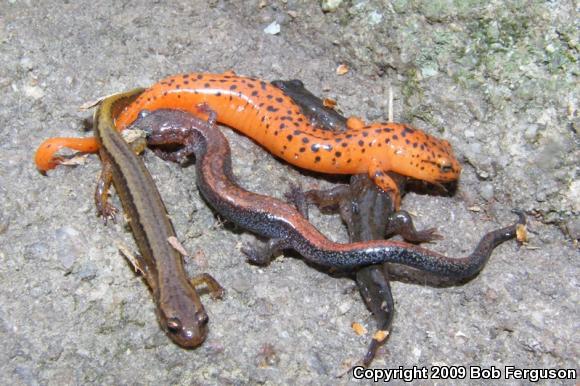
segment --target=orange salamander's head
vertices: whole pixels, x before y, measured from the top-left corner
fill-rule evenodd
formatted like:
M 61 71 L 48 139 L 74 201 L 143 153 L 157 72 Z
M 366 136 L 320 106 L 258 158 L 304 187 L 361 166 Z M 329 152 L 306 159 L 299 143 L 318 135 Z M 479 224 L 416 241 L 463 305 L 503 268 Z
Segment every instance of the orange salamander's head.
M 376 157 L 378 161 L 388 166 L 388 170 L 416 179 L 438 184 L 456 181 L 459 177 L 462 168 L 454 155 L 449 142 L 431 136 L 420 130 L 401 124 L 381 124 L 383 146 L 374 148 Z M 385 143 L 388 147 L 385 152 Z

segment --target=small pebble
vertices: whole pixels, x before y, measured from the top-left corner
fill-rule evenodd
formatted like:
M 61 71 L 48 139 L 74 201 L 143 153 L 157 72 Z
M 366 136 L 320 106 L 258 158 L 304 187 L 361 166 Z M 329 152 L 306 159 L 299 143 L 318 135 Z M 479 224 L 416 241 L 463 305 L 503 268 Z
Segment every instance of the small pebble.
M 374 12 L 371 12 L 368 18 L 369 20 L 369 24 L 374 25 L 379 24 L 383 19 L 383 15 L 380 13 L 376 11 L 372 11 Z
M 280 33 L 281 29 L 280 25 L 278 22 L 274 21 L 264 29 L 264 31 L 266 34 L 275 35 L 279 33 Z
M 493 199 L 495 194 L 493 185 L 490 183 L 481 183 L 479 188 L 481 196 L 487 201 L 489 201 Z
M 70 270 L 76 260 L 82 253 L 82 245 L 84 245 L 80 232 L 73 228 L 65 226 L 60 228 L 55 231 L 55 238 L 58 244 L 57 253 L 59 259 L 66 271 Z
M 25 56 L 20 59 L 20 64 L 24 69 L 28 70 L 28 71 L 33 69 L 33 63 L 31 58 Z
M 337 10 L 341 4 L 342 4 L 343 0 L 322 0 L 321 3 L 321 9 L 325 12 L 333 12 Z
M 43 242 L 39 241 L 40 242 L 35 242 L 31 244 L 26 246 L 25 258 L 32 261 L 37 260 L 41 260 L 45 261 L 49 260 L 49 249 L 47 244 Z
M 580 240 L 580 218 L 576 217 L 578 218 L 573 218 L 569 220 L 566 224 L 566 227 L 568 231 L 568 233 L 573 240 Z
M 338 310 L 340 314 L 344 314 L 350 310 L 352 306 L 352 303 L 350 302 L 344 302 L 339 305 Z
M 43 98 L 45 94 L 43 89 L 38 86 L 24 86 L 23 88 L 24 94 L 28 97 L 30 97 L 37 100 Z
M 1 235 L 7 231 L 9 227 L 10 222 L 7 215 L 6 215 L 2 212 L 0 212 L 0 235 Z

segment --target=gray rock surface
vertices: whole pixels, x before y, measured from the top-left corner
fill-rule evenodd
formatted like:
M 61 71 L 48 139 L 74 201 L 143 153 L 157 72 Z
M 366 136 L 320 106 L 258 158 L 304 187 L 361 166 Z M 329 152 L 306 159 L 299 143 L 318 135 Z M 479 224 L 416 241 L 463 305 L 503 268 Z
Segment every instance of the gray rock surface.
M 170 73 L 231 70 L 265 79 L 300 78 L 316 94 L 337 99 L 342 111 L 372 120 L 386 117 L 388 85 L 395 91 L 395 117 L 450 141 L 464 166 L 458 193 L 452 198 L 409 194 L 403 202 L 421 227 L 438 227 L 445 238 L 431 247 L 454 257 L 468 254 L 484 232 L 515 221 L 509 210 L 515 207 L 528 211 L 530 240 L 526 247 L 510 241 L 498 248 L 482 273 L 464 285 L 437 287 L 411 282 L 393 283 L 397 312 L 391 338 L 372 365 L 379 368 L 444 365 L 537 368 L 579 368 L 579 261 L 578 244 L 580 203 L 578 117 L 578 24 L 573 2 L 403 1 L 349 1 L 325 14 L 316 2 L 286 1 L 244 1 L 108 2 L 47 0 L 42 2 L 6 1 L 0 3 L 0 340 L 0 383 L 13 385 L 92 384 L 351 384 L 351 375 L 335 378 L 363 355 L 370 336 L 357 337 L 350 325 L 357 321 L 371 330 L 375 327 L 350 278 L 328 276 L 293 257 L 279 258 L 266 268 L 247 265 L 238 247 L 251 236 L 224 225 L 198 196 L 193 168 L 181 169 L 146 153 L 146 162 L 158 184 L 182 243 L 198 257 L 186 261 L 189 272 L 210 271 L 229 291 L 223 301 L 202 298 L 210 316 L 210 336 L 197 350 L 185 351 L 174 345 L 159 329 L 148 289 L 116 250 L 120 242 L 135 250 L 133 238 L 123 223 L 105 225 L 95 216 L 92 195 L 100 163 L 95 155 L 79 167 L 60 167 L 43 177 L 35 170 L 31 156 L 41 140 L 53 136 L 82 136 L 88 114 L 77 107 L 96 97 L 151 84 Z M 245 137 L 224 129 L 233 147 L 235 173 L 245 188 L 280 197 L 291 182 L 308 187 L 326 187 L 337 180 L 303 173 L 276 160 Z M 312 221 L 329 237 L 345 242 L 347 233 L 337 217 L 314 213 Z M 279 34 L 270 36 L 262 31 L 275 20 L 282 26 Z M 348 64 L 350 71 L 341 77 L 334 72 L 339 64 Z

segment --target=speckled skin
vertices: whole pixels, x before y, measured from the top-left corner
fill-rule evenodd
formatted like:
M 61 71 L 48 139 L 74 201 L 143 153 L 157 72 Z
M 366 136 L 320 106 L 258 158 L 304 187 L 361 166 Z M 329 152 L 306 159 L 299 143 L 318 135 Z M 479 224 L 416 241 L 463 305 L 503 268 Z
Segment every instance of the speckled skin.
M 152 86 L 121 113 L 116 122 L 118 128 L 123 129 L 129 126 L 142 110 L 177 109 L 197 114 L 197 105 L 206 104 L 216 113 L 218 122 L 229 126 L 252 138 L 273 154 L 296 166 L 318 172 L 337 174 L 350 174 L 367 173 L 378 186 L 398 197 L 398 185 L 385 173 L 392 171 L 409 177 L 434 183 L 443 183 L 458 180 L 461 169 L 448 142 L 437 139 L 407 125 L 394 123 L 375 123 L 357 128 L 352 127 L 347 132 L 337 133 L 313 126 L 294 102 L 279 89 L 264 81 L 253 78 L 238 76 L 232 73 L 218 74 L 193 73 L 169 77 Z
M 153 145 L 166 144 L 180 144 L 184 146 L 179 152 L 176 160 L 195 153 L 198 186 L 205 199 L 224 217 L 246 229 L 263 237 L 275 240 L 277 247 L 295 250 L 307 260 L 323 266 L 339 268 L 347 268 L 387 262 L 398 263 L 436 274 L 456 278 L 471 277 L 482 269 L 494 248 L 502 242 L 515 237 L 515 225 L 491 232 L 484 236 L 472 254 L 466 257 L 453 259 L 423 248 L 402 242 L 382 241 L 374 241 L 340 244 L 330 241 L 308 222 L 294 207 L 274 198 L 257 194 L 244 190 L 235 183 L 232 171 L 229 144 L 223 135 L 212 122 L 205 122 L 185 112 L 172 110 L 158 110 L 151 113 L 142 114 L 141 118 L 132 127 L 149 132 L 149 143 Z

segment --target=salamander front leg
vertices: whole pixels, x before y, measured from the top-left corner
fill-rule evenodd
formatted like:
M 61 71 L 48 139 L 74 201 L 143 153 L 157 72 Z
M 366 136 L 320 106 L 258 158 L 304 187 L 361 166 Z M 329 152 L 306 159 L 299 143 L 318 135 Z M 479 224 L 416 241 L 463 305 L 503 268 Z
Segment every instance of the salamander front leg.
M 350 189 L 348 185 L 339 185 L 326 190 L 313 190 L 303 191 L 298 185 L 291 185 L 290 190 L 285 196 L 288 201 L 293 204 L 304 217 L 308 219 L 308 205 L 312 203 L 316 205 L 321 211 L 335 212 L 344 200 L 350 200 Z
M 190 279 L 190 282 L 194 288 L 195 287 L 205 284 L 210 291 L 210 296 L 214 299 L 221 299 L 225 293 L 225 289 L 217 282 L 217 280 L 207 273 L 202 273 L 197 275 Z
M 156 155 L 163 160 L 181 164 L 185 163 L 191 154 L 190 150 L 186 148 L 182 148 L 178 150 L 174 151 L 168 151 L 162 150 L 158 148 L 154 148 L 153 150 Z
M 309 207 L 308 209 L 309 204 L 308 199 L 305 192 L 300 186 L 295 184 L 291 184 L 289 191 L 284 194 L 285 199 L 297 209 L 304 218 L 309 219 Z
M 379 164 L 373 163 L 369 168 L 369 176 L 378 187 L 388 194 L 389 194 L 394 204 L 395 211 L 398 211 L 400 207 L 401 196 L 399 188 L 395 180 L 388 175 L 386 170 Z
M 279 251 L 285 247 L 283 239 L 270 239 L 268 242 L 261 246 L 245 244 L 241 249 L 241 250 L 246 256 L 249 262 L 253 264 L 260 265 L 266 265 L 270 263 L 273 257 L 279 253 Z
M 364 121 L 360 118 L 355 116 L 349 116 L 346 121 L 346 125 L 349 130 L 357 130 L 362 128 L 366 125 Z
M 206 120 L 209 125 L 214 126 L 216 125 L 217 119 L 217 113 L 211 108 L 209 104 L 205 103 L 201 103 L 196 106 L 199 113 L 205 115 L 204 119 Z
M 438 234 L 436 228 L 430 228 L 419 231 L 417 231 L 413 223 L 413 221 L 409 213 L 405 211 L 400 211 L 390 214 L 388 217 L 386 236 L 398 234 L 402 236 L 405 241 L 416 243 L 428 242 L 439 239 L 442 239 L 442 236 Z

